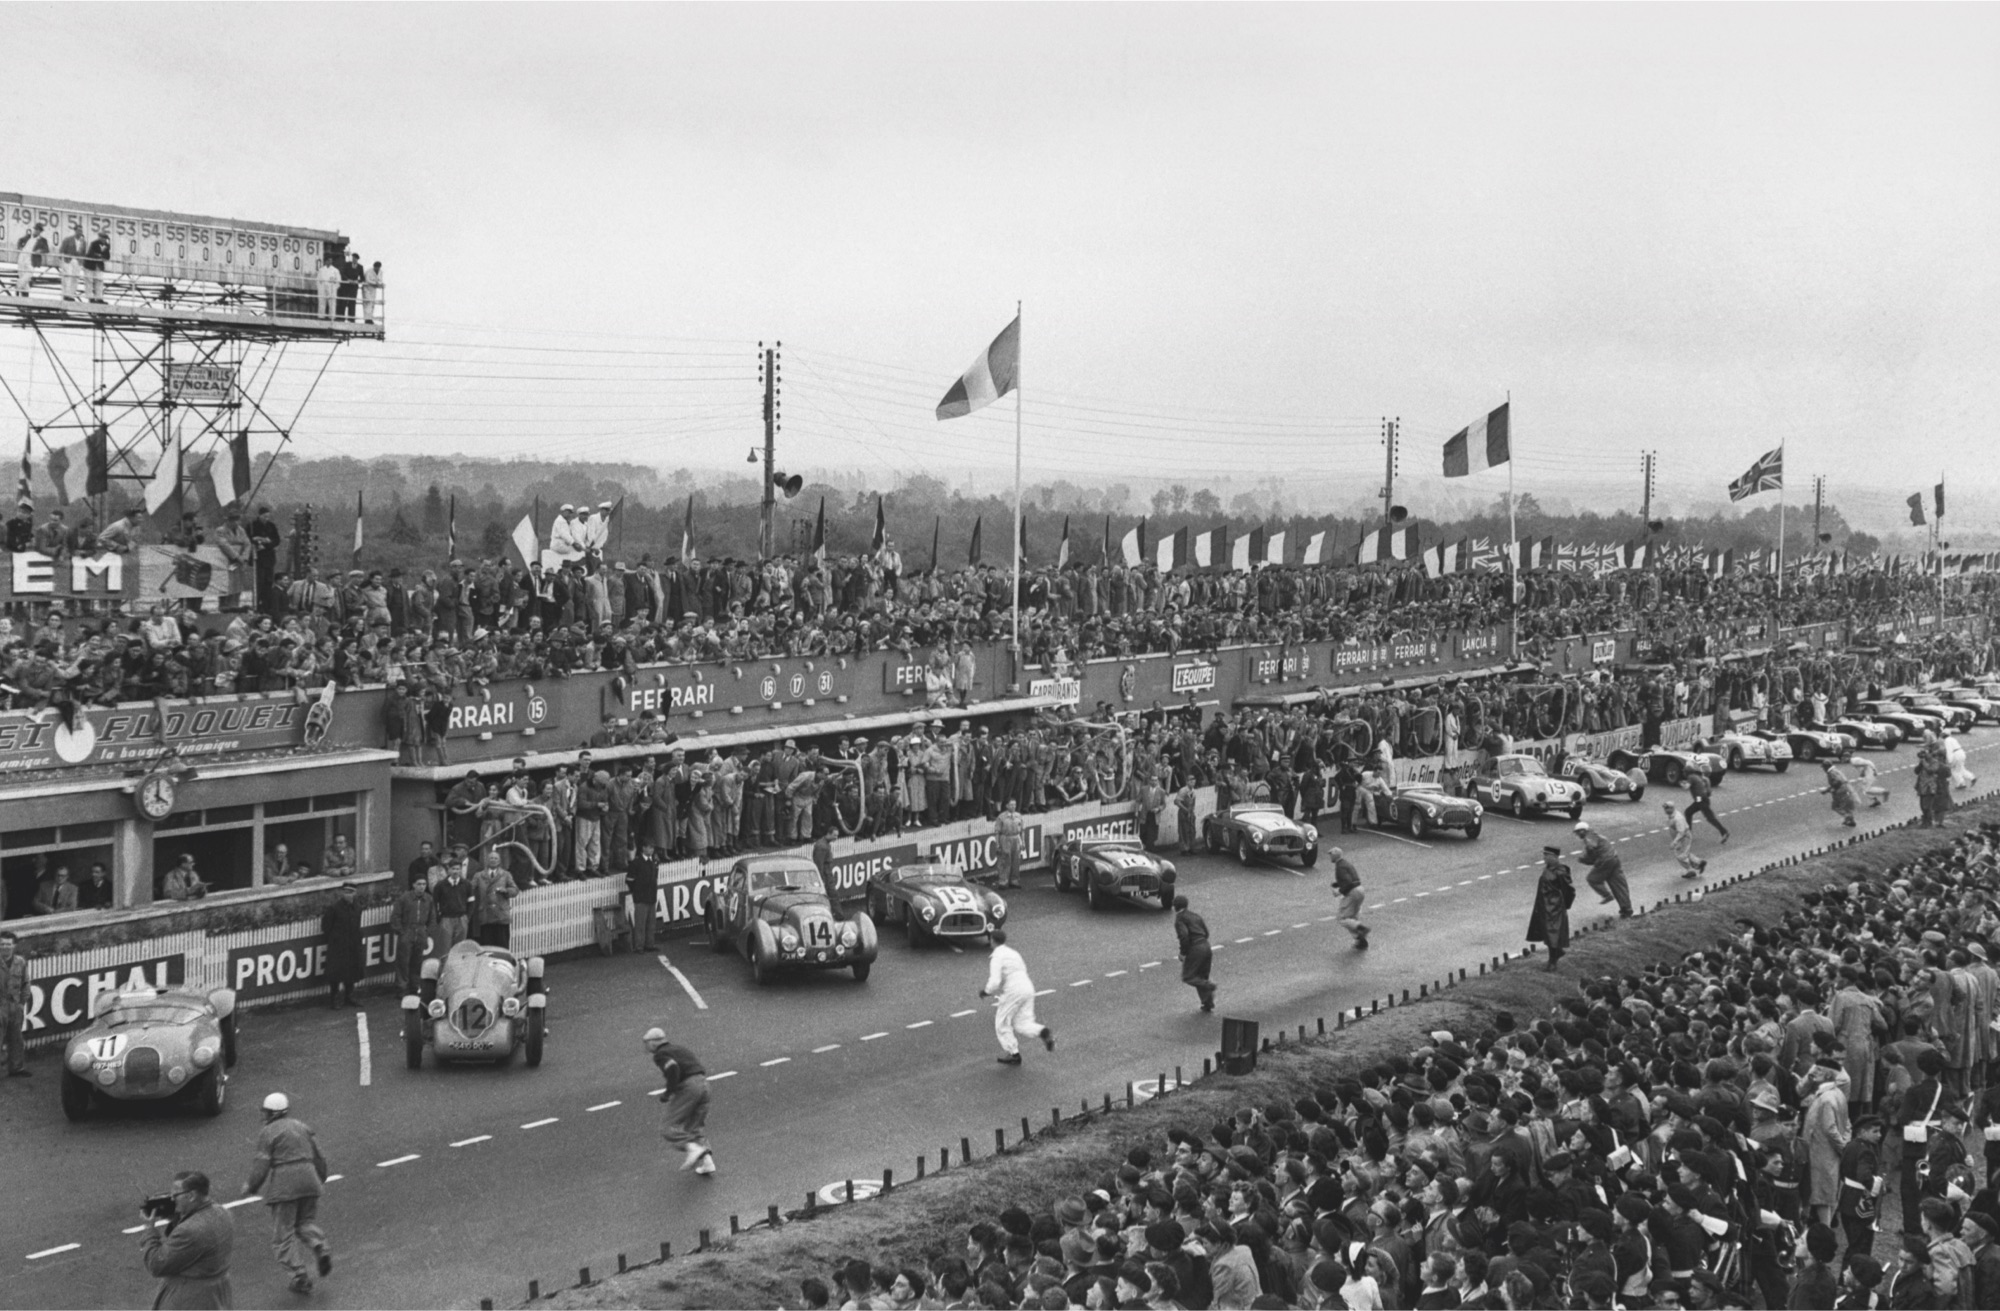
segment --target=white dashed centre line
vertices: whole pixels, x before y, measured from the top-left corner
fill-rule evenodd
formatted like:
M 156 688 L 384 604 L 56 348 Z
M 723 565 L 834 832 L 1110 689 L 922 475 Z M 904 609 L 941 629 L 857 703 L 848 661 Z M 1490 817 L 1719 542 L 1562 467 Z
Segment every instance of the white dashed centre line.
M 1289 927 L 1295 930 L 1309 927 L 1309 922 L 1300 922 L 1290 925 Z
M 780 1057 L 765 1061 L 759 1063 L 761 1067 L 768 1068 L 790 1062 L 791 1057 Z
M 960 1018 L 971 1015 L 976 1014 L 976 1008 L 971 1008 L 952 1013 L 950 1018 Z
M 1038 990 L 1034 995 L 1038 997 L 1054 994 L 1055 989 L 1048 989 Z
M 1255 941 L 1254 936 L 1247 936 L 1233 940 L 1237 944 L 1247 944 Z
M 538 1120 L 525 1123 L 519 1126 L 521 1130 L 531 1130 L 559 1122 L 559 1117 L 546 1117 Z
M 843 1045 L 838 1043 L 833 1043 L 813 1049 L 812 1054 L 824 1054 L 838 1049 Z
M 420 1159 L 420 1154 L 412 1153 L 376 1163 L 376 1168 L 388 1168 Z
M 1477 876 L 1478 880 L 1483 881 L 1490 880 L 1494 875 L 1481 875 Z
M 1130 972 L 1124 970 L 1110 971 L 1103 977 L 1108 978 L 1122 977 Z
M 862 1035 L 862 1041 L 866 1042 L 880 1039 L 890 1035 L 885 1031 Z
M 27 1255 L 26 1259 L 31 1261 L 45 1258 L 78 1249 L 82 1244 L 76 1242 L 72 1242 Z
M 1264 932 L 1263 936 L 1276 936 L 1282 933 L 1283 929 L 1272 929 Z
M 223 1203 L 224 1209 L 231 1209 L 263 1200 L 261 1195 L 253 1195 Z
M 328 1183 L 339 1181 L 345 1176 L 338 1173 L 328 1174 L 326 1181 Z
M 594 1105 L 586 1108 L 586 1113 L 593 1113 L 623 1105 L 621 1100 L 613 1100 L 607 1102 Z
M 1158 967 L 1162 962 L 1156 960 L 1144 963 L 1139 968 L 1142 970 Z
M 713 1082 L 736 1076 L 739 1071 L 731 1070 L 707 1076 L 707 1082 Z
M 927 1020 L 915 1022 L 906 1025 L 906 1029 L 914 1030 L 933 1025 L 935 1021 Z
M 453 1142 L 449 1145 L 453 1148 L 461 1148 L 492 1140 L 492 1134 L 484 1134 Z
M 359 1063 L 359 1085 L 364 1087 L 371 1086 L 372 1071 L 370 1037 L 366 1011 L 357 1011 L 356 1016 Z
M 1452 885 L 1444 885 L 1435 890 L 1441 892 L 1448 892 L 1452 890 Z
M 1069 986 L 1075 988 L 1087 986 L 1093 982 L 1089 978 L 1072 982 Z

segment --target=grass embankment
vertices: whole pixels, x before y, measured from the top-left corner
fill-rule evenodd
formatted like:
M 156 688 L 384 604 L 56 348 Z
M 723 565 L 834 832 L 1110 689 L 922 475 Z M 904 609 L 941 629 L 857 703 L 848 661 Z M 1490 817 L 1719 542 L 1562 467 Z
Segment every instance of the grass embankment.
M 1476 1035 L 1503 1009 L 1529 1022 L 1575 991 L 1579 979 L 1626 972 L 1683 956 L 1740 930 L 1739 920 L 1772 924 L 1823 884 L 1867 879 L 1954 838 L 1972 824 L 2000 817 L 2000 799 L 1965 805 L 1948 831 L 1896 827 L 1845 846 L 1704 888 L 1702 895 L 1577 938 L 1559 973 L 1547 973 L 1541 956 L 1525 957 L 1423 1000 L 1395 1006 L 1327 1036 L 1265 1052 L 1251 1076 L 1213 1076 L 1157 1101 L 1047 1128 L 1000 1156 L 957 1167 L 881 1197 L 820 1212 L 807 1220 L 719 1239 L 714 1248 L 551 1294 L 530 1305 L 572 1308 L 713 1308 L 797 1306 L 800 1278 L 825 1274 L 850 1255 L 883 1265 L 919 1267 L 933 1255 L 959 1249 L 966 1227 L 1015 1203 L 1043 1212 L 1057 1199 L 1091 1190 L 1137 1144 L 1160 1150 L 1168 1127 L 1181 1126 L 1199 1132 L 1244 1105 L 1287 1101 L 1360 1068 L 1422 1045 L 1432 1030 Z

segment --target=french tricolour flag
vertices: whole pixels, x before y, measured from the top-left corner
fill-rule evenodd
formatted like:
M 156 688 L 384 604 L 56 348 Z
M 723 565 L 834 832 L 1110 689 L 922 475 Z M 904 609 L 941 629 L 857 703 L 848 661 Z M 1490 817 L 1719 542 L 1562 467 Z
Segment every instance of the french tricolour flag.
M 1481 420 L 1460 431 L 1448 440 L 1443 449 L 1443 474 L 1447 477 L 1461 477 L 1507 463 L 1510 458 L 1509 433 L 1509 403 L 1504 403 Z

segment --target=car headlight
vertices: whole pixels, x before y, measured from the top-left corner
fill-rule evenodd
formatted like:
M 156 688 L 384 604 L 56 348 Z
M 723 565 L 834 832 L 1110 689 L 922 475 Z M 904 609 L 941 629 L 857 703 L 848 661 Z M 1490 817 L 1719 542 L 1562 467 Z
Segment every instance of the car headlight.
M 1265 834 L 1261 831 L 1251 831 L 1251 840 L 1254 845 L 1262 845 L 1265 841 Z
M 107 1067 L 98 1071 L 96 1078 L 100 1085 L 108 1088 L 115 1084 L 119 1073 L 116 1068 Z
M 1422 809 L 1428 817 L 1435 818 L 1439 813 L 1438 808 L 1435 804 L 1427 802 L 1420 803 Z
M 512 1017 L 516 1016 L 520 1013 L 521 1005 L 519 998 L 510 996 L 503 999 L 501 1005 L 501 1012 L 503 1016 Z
M 446 1013 L 446 1005 L 443 999 L 439 998 L 431 1001 L 428 1008 L 428 1013 L 432 1019 L 442 1019 Z
M 194 1048 L 191 1057 L 192 1062 L 195 1067 L 205 1069 L 212 1063 L 217 1053 L 217 1049 L 214 1044 L 204 1043 Z
M 920 906 L 920 912 L 925 920 L 929 921 L 935 918 L 937 913 L 935 905 L 927 901 Z
M 848 922 L 840 925 L 838 937 L 842 946 L 851 948 L 857 944 L 859 939 L 858 929 L 854 923 Z
M 1004 899 L 995 897 L 989 904 L 989 916 L 995 920 L 1003 918 L 1008 911 Z
M 1316 844 L 1319 836 L 1318 831 L 1314 825 L 1303 825 L 1302 829 L 1305 841 L 1310 844 Z
M 69 1054 L 67 1062 L 69 1069 L 81 1075 L 90 1069 L 92 1061 L 88 1049 L 84 1047 L 78 1047 Z
M 167 1070 L 168 1081 L 172 1084 L 177 1085 L 185 1081 L 187 1074 L 186 1068 L 176 1063 Z
M 1483 807 L 1476 799 L 1472 801 L 1471 809 L 1474 815 L 1478 816 L 1483 814 Z
M 800 944 L 800 939 L 795 930 L 788 926 L 779 931 L 778 938 L 781 948 L 788 951 L 797 949 Z

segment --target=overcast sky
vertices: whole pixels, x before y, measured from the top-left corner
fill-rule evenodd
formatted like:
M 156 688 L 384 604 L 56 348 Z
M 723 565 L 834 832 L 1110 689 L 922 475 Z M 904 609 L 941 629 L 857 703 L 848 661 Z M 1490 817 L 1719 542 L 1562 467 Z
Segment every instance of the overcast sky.
M 1828 473 L 1838 496 L 1897 498 L 1936 475 L 2000 481 L 1991 452 L 2000 390 L 2000 11 L 1992 6 L 982 6 L 716 5 L 602 9 L 577 6 L 10 6 L 5 190 L 340 229 L 389 279 L 391 342 L 344 348 L 299 429 L 299 453 L 506 452 L 594 455 L 672 466 L 738 461 L 759 431 L 755 342 L 785 341 L 783 464 L 902 472 L 1007 463 L 1013 404 L 943 425 L 930 416 L 939 394 L 1023 302 L 1028 464 L 1083 480 L 1213 471 L 1380 482 L 1379 416 L 1403 417 L 1408 478 L 1434 478 L 1441 439 L 1512 393 L 1521 489 L 1586 477 L 1637 493 L 1637 452 L 1657 448 L 1669 487 L 1717 488 L 1767 446 L 1787 441 L 1795 488 Z M 9 333 L 0 365 L 19 380 L 29 356 Z

